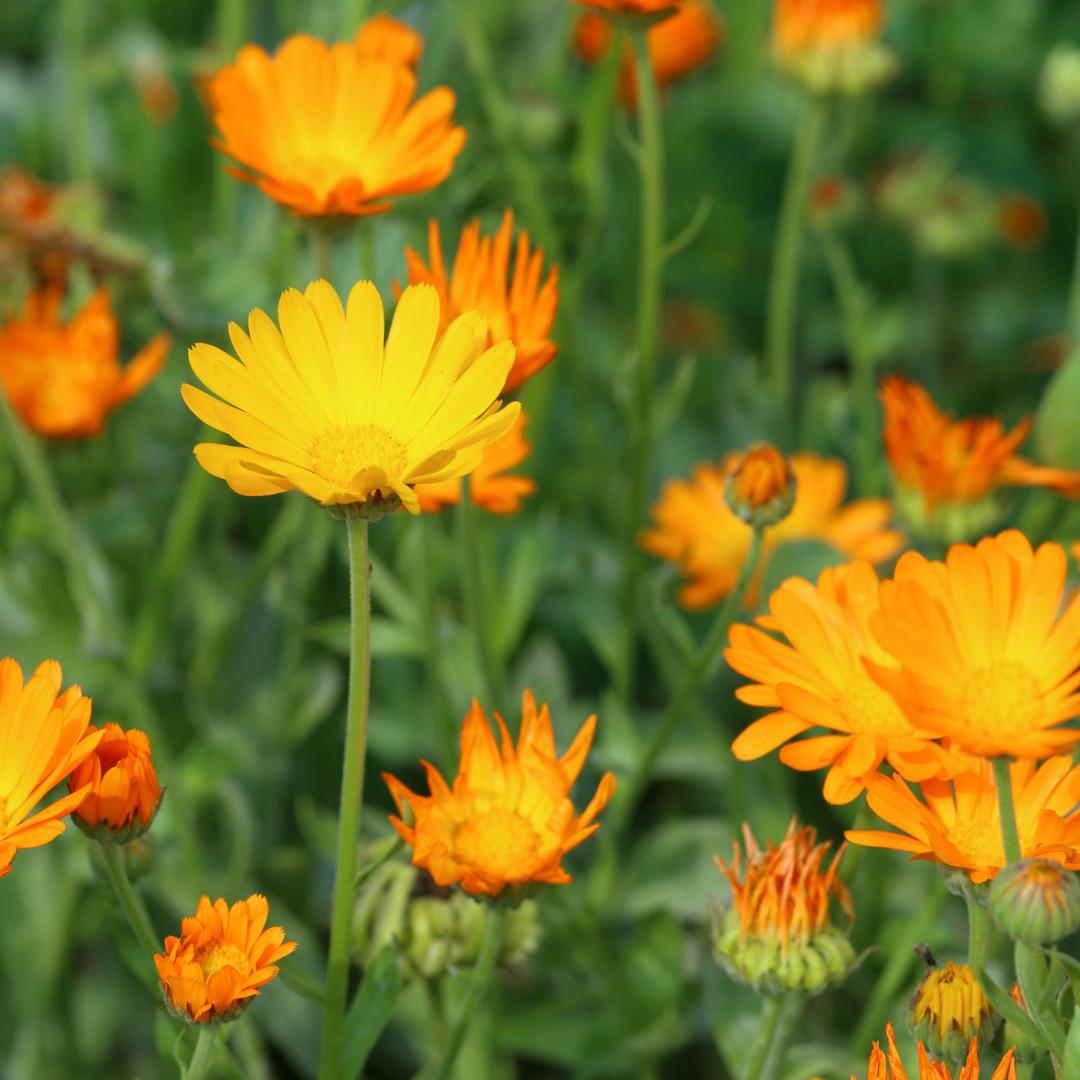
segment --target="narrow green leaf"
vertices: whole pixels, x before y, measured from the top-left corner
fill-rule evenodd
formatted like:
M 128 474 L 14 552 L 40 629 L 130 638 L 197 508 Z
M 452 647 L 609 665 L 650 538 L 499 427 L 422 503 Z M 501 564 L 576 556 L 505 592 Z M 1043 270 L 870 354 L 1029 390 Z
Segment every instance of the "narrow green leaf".
M 279 962 L 279 976 L 284 984 L 296 994 L 322 1007 L 325 999 L 325 989 L 319 981 L 293 960 L 286 958 Z
M 402 982 L 402 972 L 395 947 L 391 945 L 383 949 L 367 971 L 346 1016 L 343 1053 L 343 1069 L 346 1080 L 355 1080 L 362 1071 L 370 1053 L 389 1020 L 397 1001 Z

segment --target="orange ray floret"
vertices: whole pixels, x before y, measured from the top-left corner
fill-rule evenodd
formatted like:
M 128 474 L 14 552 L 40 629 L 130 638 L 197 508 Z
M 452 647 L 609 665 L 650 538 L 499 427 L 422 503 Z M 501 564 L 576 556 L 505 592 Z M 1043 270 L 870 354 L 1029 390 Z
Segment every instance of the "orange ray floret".
M 447 276 L 438 223 L 431 218 L 428 232 L 430 267 L 411 246 L 405 249 L 410 284 L 430 283 L 438 290 L 441 306 L 440 334 L 463 312 L 478 310 L 488 321 L 490 345 L 512 340 L 518 352 L 502 392 L 507 395 L 551 362 L 559 348 L 549 338 L 559 302 L 558 267 L 553 265 L 542 285 L 543 247 L 530 253 L 530 237 L 525 229 L 519 233 L 512 277 L 507 287 L 513 232 L 513 211 L 507 209 L 498 232 L 492 237 L 481 237 L 479 218 L 462 230 L 451 274 Z
M 784 635 L 787 644 L 762 630 L 738 623 L 731 626 L 725 658 L 734 670 L 756 681 L 735 693 L 744 703 L 778 710 L 753 722 L 734 742 L 733 751 L 740 760 L 753 760 L 781 746 L 780 759 L 790 767 L 806 771 L 830 767 L 823 788 L 827 801 L 846 804 L 859 795 L 885 759 L 904 777 L 914 781 L 951 777 L 964 768 L 966 763 L 935 743 L 938 731 L 913 724 L 889 693 L 875 682 L 870 673 L 878 668 L 894 672 L 898 663 L 873 637 L 870 623 L 880 607 L 878 577 L 870 563 L 860 561 L 822 571 L 816 586 L 801 578 L 790 578 L 769 598 L 770 615 L 757 620 L 761 626 Z M 814 727 L 828 728 L 832 733 L 806 739 L 795 738 Z
M 399 24 L 390 35 L 383 17 L 377 27 L 361 26 L 355 42 L 330 45 L 303 33 L 289 37 L 272 58 L 255 44 L 242 46 L 234 63 L 217 71 L 208 88 L 214 122 L 221 136 L 214 145 L 249 171 L 231 170 L 239 179 L 256 184 L 265 194 L 300 216 L 367 215 L 389 211 L 392 197 L 426 191 L 445 180 L 465 142 L 465 130 L 452 123 L 456 97 L 447 87 L 437 87 L 413 103 L 418 81 L 410 63 L 420 50 L 413 32 Z
M 875 1040 L 869 1060 L 868 1080 L 890 1080 L 908 1080 L 896 1047 L 892 1024 L 887 1022 L 886 1028 L 889 1048 L 888 1059 Z M 930 1060 L 921 1039 L 918 1046 L 919 1080 L 952 1080 L 948 1066 L 943 1062 Z M 966 1062 L 960 1069 L 957 1080 L 979 1080 L 978 1039 L 972 1038 Z M 1016 1080 L 1016 1070 L 1013 1048 L 1008 1048 L 993 1072 L 991 1080 Z M 857 1080 L 853 1075 L 850 1080 Z
M 574 0 L 574 2 L 608 12 L 614 15 L 622 15 L 651 17 L 669 11 L 674 11 L 680 4 L 682 0 Z
M 22 668 L 12 658 L 0 660 L 0 878 L 11 871 L 11 862 L 18 849 L 43 846 L 66 830 L 62 818 L 79 806 L 91 788 L 86 784 L 30 816 L 35 806 L 93 752 L 102 735 L 90 727 L 91 703 L 75 685 L 60 695 L 61 667 L 55 660 L 44 661 L 24 686 Z
M 182 937 L 169 936 L 165 940 L 165 953 L 154 956 L 162 991 L 171 1012 L 190 1023 L 236 1020 L 263 986 L 276 976 L 279 969 L 272 964 L 296 950 L 296 942 L 284 942 L 285 929 L 278 927 L 264 928 L 269 914 L 266 897 L 255 894 L 229 908 L 223 898 L 212 904 L 205 894 L 200 900 L 195 917 L 182 919 Z
M 729 510 L 724 493 L 726 477 L 737 467 L 743 455 L 737 451 L 726 456 L 717 467 L 706 462 L 695 466 L 689 481 L 671 479 L 664 484 L 660 499 L 650 508 L 655 527 L 639 533 L 639 545 L 657 557 L 677 563 L 689 580 L 678 593 L 679 604 L 696 611 L 714 606 L 732 591 L 751 542 L 752 528 Z M 797 484 L 794 504 L 789 515 L 764 533 L 761 566 L 747 593 L 746 604 L 751 607 L 757 600 L 761 578 L 771 552 L 787 541 L 813 539 L 827 542 L 849 558 L 863 558 L 877 564 L 894 556 L 904 547 L 903 535 L 889 526 L 893 513 L 891 502 L 878 498 L 859 499 L 843 506 L 848 471 L 841 459 L 823 459 L 813 452 L 801 451 L 790 458 Z
M 109 414 L 142 390 L 164 367 L 172 339 L 170 334 L 160 331 L 122 370 L 118 361 L 120 331 L 105 289 L 98 289 L 66 325 L 59 320 L 64 286 L 53 283 L 27 293 L 22 318 L 10 320 L 0 330 L 0 383 L 25 423 L 40 435 L 55 439 L 88 438 L 102 433 Z
M 920 493 L 927 514 L 940 504 L 964 504 L 976 501 L 998 488 L 1008 486 L 1036 486 L 1049 488 L 1069 497 L 1080 497 L 1080 472 L 1040 466 L 1016 454 L 1031 429 L 1032 420 L 1028 417 L 1007 433 L 999 418 L 972 418 L 956 421 L 952 413 L 942 413 L 924 388 L 895 375 L 884 379 L 880 392 L 883 411 L 883 444 L 899 488 Z
M 354 42 L 361 61 L 371 60 L 382 61 L 416 70 L 423 55 L 423 39 L 418 33 L 405 23 L 380 12 L 363 23 L 357 32 Z
M 881 610 L 870 617 L 873 636 L 897 660 L 898 672 L 876 667 L 870 674 L 893 695 L 913 724 L 940 732 L 957 748 L 979 755 L 1044 758 L 1074 747 L 1080 732 L 1059 726 L 1080 712 L 1080 606 L 1075 599 L 1058 619 L 1067 573 L 1067 557 L 1061 545 L 1046 543 L 1034 552 L 1024 534 L 1010 530 L 972 546 L 957 543 L 949 549 L 945 562 L 931 562 L 911 551 L 897 563 L 893 581 L 881 585 Z
M 792 58 L 797 57 L 813 49 L 834 49 L 859 45 L 871 41 L 880 35 L 885 23 L 886 11 L 884 0 L 777 0 L 774 9 L 772 37 L 774 47 L 780 55 Z
M 462 728 L 459 770 L 451 790 L 436 768 L 424 761 L 431 796 L 418 796 L 390 774 L 383 774 L 401 814 L 407 804 L 415 820 L 411 827 L 395 816 L 390 819 L 404 840 L 414 848 L 413 864 L 427 869 L 439 886 L 460 884 L 467 893 L 497 896 L 507 888 L 538 882 L 565 884 L 573 880 L 561 865 L 561 857 L 600 827 L 594 820 L 615 793 L 616 780 L 607 772 L 583 814 L 576 815 L 568 795 L 584 764 L 595 732 L 596 716 L 589 717 L 564 756 L 557 758 L 551 719 L 546 704 L 538 712 L 532 693 L 526 688 L 523 697 L 523 716 L 516 749 L 499 713 L 494 714 L 502 735 L 499 749 L 484 712 L 475 700 Z

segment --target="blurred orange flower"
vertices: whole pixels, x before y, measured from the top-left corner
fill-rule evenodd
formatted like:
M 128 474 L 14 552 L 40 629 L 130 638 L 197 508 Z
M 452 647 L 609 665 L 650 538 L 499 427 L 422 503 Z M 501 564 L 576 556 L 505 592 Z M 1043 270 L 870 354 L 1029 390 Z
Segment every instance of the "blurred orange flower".
M 110 308 L 108 292 L 100 287 L 66 326 L 59 321 L 63 287 L 58 282 L 28 292 L 22 317 L 0 326 L 0 384 L 27 425 L 41 435 L 56 439 L 87 438 L 102 433 L 108 415 L 143 389 L 164 368 L 172 338 L 167 332 L 160 332 L 121 370 L 118 361 L 120 338 L 118 323 Z
M 497 515 L 513 515 L 520 511 L 523 498 L 533 495 L 537 488 L 536 482 L 528 477 L 505 474 L 525 460 L 531 452 L 532 443 L 523 436 L 529 419 L 523 409 L 521 414 L 507 433 L 485 447 L 480 465 L 470 475 L 469 490 L 471 503 Z M 462 484 L 459 477 L 438 483 L 417 485 L 415 489 L 422 512 L 438 514 L 444 506 L 455 505 L 460 501 Z
M 574 2 L 605 11 L 615 15 L 644 16 L 655 16 L 667 11 L 673 11 L 679 4 L 681 0 L 574 0 Z
M 597 719 L 590 716 L 563 757 L 557 758 L 551 719 L 546 704 L 538 712 L 532 693 L 526 688 L 523 697 L 523 716 L 516 750 L 501 716 L 495 714 L 503 743 L 500 751 L 484 712 L 475 700 L 462 728 L 459 770 L 451 790 L 437 769 L 423 761 L 432 795 L 418 796 L 390 774 L 383 774 L 401 814 L 408 804 L 415 819 L 413 827 L 396 817 L 390 819 L 404 840 L 413 847 L 413 864 L 427 869 L 439 886 L 459 884 L 469 894 L 498 896 L 503 890 L 542 882 L 565 884 L 572 880 L 560 864 L 562 856 L 600 828 L 594 819 L 613 796 L 617 784 L 611 772 L 605 774 L 593 799 L 582 814 L 575 816 L 568 795 L 587 758 Z
M 868 1080 L 889 1080 L 890 1072 L 892 1080 L 908 1080 L 895 1044 L 893 1028 L 890 1022 L 886 1026 L 889 1049 L 888 1060 L 875 1040 L 869 1061 Z M 919 1080 L 952 1080 L 948 1066 L 940 1061 L 931 1061 L 920 1039 L 918 1046 Z M 979 1080 L 978 1039 L 973 1037 L 965 1065 L 959 1071 L 957 1080 Z M 1016 1069 L 1012 1047 L 1005 1052 L 993 1073 L 990 1080 L 1016 1080 Z
M 659 558 L 678 563 L 689 580 L 678 593 L 679 604 L 691 610 L 707 609 L 721 601 L 733 589 L 750 544 L 752 529 L 729 509 L 724 494 L 726 477 L 736 468 L 743 455 L 733 451 L 716 466 L 706 463 L 695 466 L 689 481 L 671 479 L 664 484 L 660 498 L 650 509 L 656 527 L 639 533 L 639 545 Z M 790 458 L 797 485 L 794 503 L 789 516 L 765 531 L 761 566 L 745 597 L 747 607 L 757 602 L 761 578 L 771 552 L 787 541 L 811 539 L 827 542 L 847 557 L 882 562 L 897 554 L 905 544 L 902 534 L 889 526 L 894 510 L 887 499 L 860 499 L 843 506 L 848 471 L 841 459 L 823 459 L 811 451 L 801 451 Z
M 998 220 L 1003 235 L 1007 241 L 1020 250 L 1027 250 L 1037 245 L 1045 236 L 1047 225 L 1047 214 L 1041 203 L 1035 199 L 1022 194 L 1011 194 L 1001 200 L 998 207 Z
M 102 736 L 94 727 L 88 728 L 92 704 L 75 685 L 60 695 L 61 667 L 55 660 L 44 661 L 24 686 L 22 669 L 16 661 L 9 658 L 0 660 L 0 791 L 0 878 L 8 873 L 18 849 L 43 846 L 66 830 L 62 818 L 78 807 L 91 789 L 88 783 L 28 817 L 38 803 L 93 752 Z
M 879 36 L 884 26 L 886 15 L 885 0 L 776 0 L 772 28 L 773 46 L 781 56 L 795 58 L 812 49 L 830 49 L 862 44 Z
M 170 1012 L 189 1023 L 219 1023 L 238 1019 L 260 988 L 276 976 L 278 969 L 272 964 L 296 950 L 296 942 L 284 942 L 284 930 L 280 927 L 264 928 L 269 914 L 266 897 L 256 894 L 229 907 L 222 898 L 212 904 L 207 896 L 201 897 L 195 917 L 182 919 L 182 937 L 169 936 L 165 940 L 165 953 L 154 956 L 161 987 Z
M 219 69 L 208 86 L 214 122 L 221 136 L 213 145 L 251 172 L 229 167 L 234 176 L 254 185 L 299 216 L 364 215 L 383 213 L 392 208 L 390 197 L 429 190 L 447 178 L 466 139 L 464 128 L 453 126 L 454 93 L 446 87 L 435 88 L 410 106 L 418 84 L 410 63 L 420 47 L 412 31 L 383 17 L 360 28 L 355 42 L 328 45 L 306 34 L 292 35 L 272 57 L 255 44 L 242 46 L 234 63 Z
M 430 283 L 437 289 L 441 305 L 440 334 L 462 313 L 477 309 L 488 321 L 490 345 L 512 340 L 518 352 L 502 392 L 507 395 L 550 363 L 559 349 L 548 337 L 556 314 L 559 299 L 557 266 L 552 266 L 542 286 L 543 247 L 530 254 L 530 237 L 525 229 L 519 233 L 512 279 L 507 286 L 513 230 L 513 210 L 506 210 L 499 231 L 492 237 L 482 237 L 478 218 L 462 230 L 450 277 L 446 272 L 438 223 L 431 218 L 428 231 L 430 268 L 411 246 L 405 249 L 410 284 Z M 395 294 L 400 295 L 400 286 L 394 281 Z

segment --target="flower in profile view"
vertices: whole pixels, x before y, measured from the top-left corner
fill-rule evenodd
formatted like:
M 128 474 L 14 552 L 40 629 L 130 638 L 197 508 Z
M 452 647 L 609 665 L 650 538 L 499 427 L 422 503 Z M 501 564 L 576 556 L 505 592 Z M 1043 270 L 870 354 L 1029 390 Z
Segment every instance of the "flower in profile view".
M 264 193 L 299 216 L 370 215 L 389 211 L 392 197 L 430 190 L 447 178 L 466 139 L 464 128 L 453 126 L 454 93 L 440 86 L 413 102 L 418 80 L 413 69 L 422 46 L 413 32 L 383 15 L 361 27 L 354 42 L 329 45 L 304 33 L 291 36 L 272 57 L 255 44 L 242 46 L 234 63 L 219 69 L 207 86 L 213 120 L 221 136 L 213 144 L 242 167 L 228 169 L 237 178 L 257 185 Z
M 725 498 L 729 507 L 746 524 L 762 526 L 775 525 L 791 512 L 796 492 L 796 479 L 789 460 L 770 444 L 762 444 L 751 448 L 743 455 L 734 469 L 726 475 Z
M 704 610 L 717 604 L 733 590 L 750 544 L 753 529 L 731 510 L 724 495 L 728 478 L 737 468 L 744 454 L 733 451 L 716 466 L 705 462 L 694 467 L 689 481 L 671 479 L 664 484 L 660 498 L 649 510 L 655 526 L 639 533 L 639 546 L 657 557 L 676 563 L 689 580 L 678 593 L 679 604 L 690 610 Z M 890 527 L 892 504 L 886 499 L 866 498 L 844 505 L 848 469 L 840 459 L 823 459 L 813 452 L 801 451 L 789 459 L 796 486 L 794 503 L 788 516 L 764 532 L 761 566 L 746 595 L 747 607 L 757 602 L 762 574 L 772 552 L 783 543 L 798 540 L 818 540 L 832 545 L 845 556 L 880 563 L 896 555 L 905 546 L 902 534 Z
M 531 454 L 532 443 L 523 435 L 529 419 L 523 409 L 508 432 L 485 447 L 481 461 L 469 477 L 469 496 L 473 504 L 497 515 L 513 515 L 520 511 L 523 499 L 535 493 L 537 486 L 535 481 L 528 477 L 506 474 L 521 463 Z M 437 513 L 444 507 L 460 502 L 462 483 L 459 477 L 436 484 L 418 485 L 415 490 L 422 512 Z
M 439 338 L 440 306 L 437 291 L 426 284 L 407 289 L 400 299 L 385 345 L 383 303 L 373 283 L 360 281 L 351 291 L 346 311 L 329 283 L 317 280 L 302 294 L 294 289 L 283 294 L 278 309 L 281 330 L 258 308 L 249 317 L 250 336 L 234 323 L 229 332 L 240 362 L 211 345 L 195 344 L 189 355 L 193 372 L 224 402 L 188 384 L 182 387 L 185 402 L 203 422 L 234 437 L 242 446 L 202 443 L 194 449 L 200 464 L 240 494 L 258 496 L 298 489 L 338 515 L 375 518 L 403 506 L 413 514 L 421 512 L 414 486 L 460 477 L 480 466 L 484 448 L 512 428 L 521 406 L 515 402 L 502 409 L 498 396 L 514 361 L 514 347 L 507 341 L 485 350 L 487 323 L 476 311 L 458 317 Z
M 528 231 L 519 232 L 512 276 L 508 282 L 513 232 L 513 211 L 507 210 L 494 237 L 482 236 L 479 218 L 466 226 L 461 235 L 450 275 L 446 271 L 437 221 L 429 220 L 428 240 L 430 267 L 412 247 L 404 249 L 410 285 L 429 284 L 437 289 L 441 305 L 440 333 L 465 311 L 478 310 L 487 320 L 491 345 L 512 340 L 517 354 L 502 393 L 510 393 L 552 361 L 559 348 L 548 337 L 559 305 L 558 266 L 552 266 L 542 285 L 543 247 L 531 251 Z
M 0 793 L 0 878 L 8 873 L 18 849 L 43 846 L 66 830 L 62 818 L 78 807 L 91 789 L 88 783 L 32 814 L 38 803 L 93 752 L 103 734 L 89 727 L 91 700 L 82 696 L 80 688 L 74 685 L 61 694 L 61 666 L 53 660 L 42 662 L 24 686 L 22 669 L 15 660 L 8 658 L 0 660 Z
M 118 361 L 120 330 L 106 290 L 100 287 L 66 324 L 61 321 L 62 284 L 52 283 L 27 293 L 22 317 L 9 320 L 0 329 L 0 383 L 16 411 L 30 428 L 47 439 L 71 439 L 91 437 L 102 434 L 108 415 L 141 391 L 160 372 L 166 362 L 172 338 L 167 332 L 160 332 L 122 369 Z
M 893 1029 L 891 1023 L 887 1023 L 886 1028 L 889 1050 L 888 1059 L 875 1040 L 869 1061 L 868 1080 L 904 1080 L 908 1080 L 895 1044 Z M 918 1047 L 919 1080 L 952 1080 L 948 1065 L 938 1060 L 931 1060 L 921 1040 Z M 978 1053 L 978 1037 L 972 1037 L 965 1064 L 959 1071 L 957 1080 L 979 1080 L 980 1067 Z M 1012 1049 L 1008 1049 L 994 1070 L 991 1080 L 1016 1080 L 1016 1068 Z
M 1014 940 L 1033 946 L 1046 945 L 1071 935 L 1080 929 L 1080 878 L 1057 860 L 1044 857 L 1029 857 L 1005 867 L 995 879 L 988 896 L 987 905 L 994 922 Z
M 987 1043 L 993 1038 L 1000 1019 L 982 989 L 973 969 L 969 965 L 950 962 L 939 968 L 930 956 L 927 970 L 908 1005 L 908 1029 L 929 1054 L 958 1062 L 967 1057 L 970 1062 L 978 1038 Z
M 532 693 L 525 689 L 521 727 L 516 749 L 499 713 L 494 714 L 502 737 L 498 746 L 484 712 L 475 700 L 462 728 L 459 771 L 451 789 L 435 767 L 423 761 L 431 796 L 417 795 L 390 774 L 382 774 L 402 815 L 409 806 L 414 825 L 392 816 L 391 822 L 413 850 L 413 863 L 428 870 L 439 887 L 458 884 L 469 894 L 499 896 L 509 889 L 517 897 L 537 883 L 567 884 L 573 879 L 561 866 L 561 858 L 600 827 L 594 819 L 610 800 L 617 786 L 613 774 L 607 772 L 584 812 L 576 816 L 568 795 L 586 760 L 595 730 L 596 716 L 589 717 L 562 758 L 557 757 L 550 715 L 546 704 L 538 711 Z
M 273 964 L 295 950 L 297 943 L 284 941 L 285 931 L 280 927 L 265 928 L 269 911 L 266 897 L 256 894 L 229 907 L 222 898 L 212 904 L 206 895 L 201 898 L 194 918 L 183 918 L 181 937 L 166 937 L 164 954 L 155 954 L 154 959 L 165 1003 L 171 1014 L 190 1023 L 221 1023 L 238 1019 L 263 986 L 274 978 L 280 970 Z

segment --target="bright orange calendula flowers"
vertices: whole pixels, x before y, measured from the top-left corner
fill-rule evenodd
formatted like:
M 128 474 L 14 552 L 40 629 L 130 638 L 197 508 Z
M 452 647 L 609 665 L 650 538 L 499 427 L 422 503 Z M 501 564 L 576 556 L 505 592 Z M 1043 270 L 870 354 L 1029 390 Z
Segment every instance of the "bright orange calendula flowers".
M 66 830 L 62 818 L 79 806 L 91 788 L 87 783 L 30 816 L 36 805 L 95 750 L 102 734 L 89 726 L 91 703 L 75 685 L 61 694 L 61 667 L 55 660 L 44 661 L 25 685 L 21 666 L 10 658 L 0 660 L 0 878 L 9 872 L 18 849 L 43 846 Z
M 862 44 L 879 36 L 884 25 L 886 13 L 884 0 L 776 0 L 772 30 L 774 48 L 783 56 L 794 57 L 813 49 L 827 48 L 832 49 Z
M 231 172 L 300 216 L 367 215 L 389 211 L 392 197 L 429 190 L 447 178 L 466 139 L 464 128 L 453 126 L 454 93 L 446 87 L 436 88 L 413 103 L 417 82 L 413 69 L 421 47 L 414 32 L 384 16 L 360 28 L 355 42 L 330 45 L 303 33 L 289 38 L 272 57 L 255 44 L 242 46 L 234 63 L 219 70 L 208 87 L 214 122 L 221 136 L 215 146 L 244 168 Z
M 63 287 L 52 284 L 27 294 L 23 315 L 0 326 L 0 383 L 25 423 L 40 435 L 55 439 L 86 438 L 102 433 L 108 415 L 139 392 L 164 368 L 172 338 L 170 334 L 160 331 L 122 370 L 118 361 L 120 332 L 105 289 L 98 289 L 70 321 L 62 324 L 60 315 Z
M 264 928 L 269 914 L 266 897 L 256 894 L 229 907 L 222 898 L 212 904 L 207 896 L 201 897 L 195 917 L 182 919 L 182 937 L 169 936 L 165 940 L 165 952 L 154 956 L 162 991 L 171 1012 L 188 1023 L 219 1023 L 237 1019 L 263 986 L 278 974 L 275 962 L 295 951 L 296 943 L 284 941 L 284 930 L 280 927 Z
M 431 796 L 416 795 L 392 775 L 383 774 L 401 813 L 407 804 L 415 818 L 412 827 L 395 816 L 390 821 L 413 850 L 413 864 L 426 868 L 440 887 L 459 883 L 468 894 L 498 896 L 503 890 L 542 882 L 564 884 L 573 880 L 561 865 L 561 857 L 600 827 L 594 820 L 617 789 L 614 776 L 607 772 L 584 812 L 576 816 L 568 795 L 585 762 L 595 729 L 596 717 L 590 717 L 561 758 L 556 755 L 551 719 L 546 704 L 538 711 L 530 690 L 524 692 L 520 735 L 516 749 L 500 715 L 494 714 L 502 736 L 499 750 L 485 714 L 476 701 L 462 728 L 459 771 L 451 789 L 436 768 L 424 761 Z
M 531 252 L 528 231 L 519 232 L 512 278 L 507 286 L 513 234 L 513 211 L 507 209 L 498 232 L 492 237 L 481 236 L 479 218 L 462 230 L 451 274 L 447 276 L 438 223 L 430 219 L 428 232 L 430 267 L 411 246 L 405 250 L 410 285 L 429 283 L 437 289 L 441 305 L 440 334 L 461 313 L 477 309 L 488 321 L 490 345 L 512 340 L 517 351 L 515 361 L 502 391 L 508 394 L 549 364 L 559 349 L 548 337 L 556 315 L 559 299 L 557 266 L 551 267 L 547 279 L 541 284 L 543 268 L 543 247 Z
M 891 1023 L 887 1023 L 886 1028 L 889 1048 L 888 1059 L 875 1040 L 869 1061 L 868 1080 L 893 1080 L 908 1080 L 895 1044 L 894 1033 Z M 948 1066 L 942 1061 L 931 1061 L 920 1039 L 918 1046 L 919 1080 L 952 1080 Z M 978 1039 L 974 1038 L 971 1042 L 966 1063 L 959 1071 L 957 1080 L 979 1080 Z M 1011 1047 L 1005 1053 L 992 1074 L 991 1080 L 1016 1080 L 1016 1069 L 1013 1052 Z

